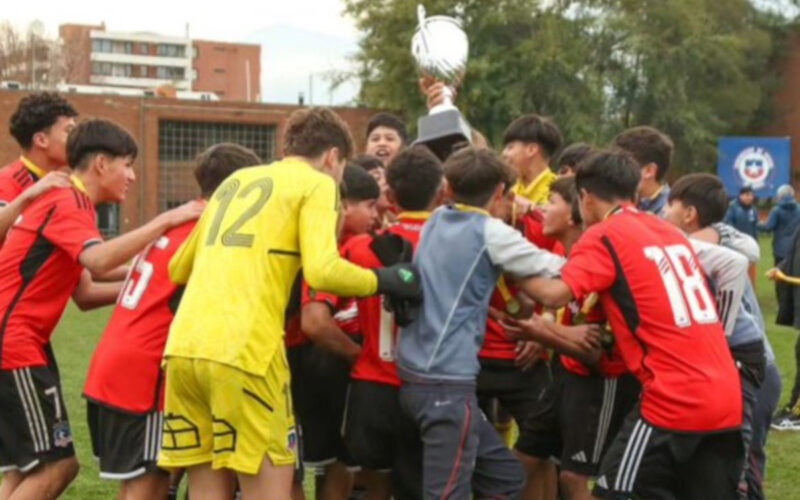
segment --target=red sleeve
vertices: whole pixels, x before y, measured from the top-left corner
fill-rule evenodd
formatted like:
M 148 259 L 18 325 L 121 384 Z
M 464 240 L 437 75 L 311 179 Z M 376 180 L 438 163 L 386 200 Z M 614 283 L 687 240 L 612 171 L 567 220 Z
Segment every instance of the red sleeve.
M 21 192 L 19 185 L 14 180 L 7 176 L 3 176 L 0 179 L 0 206 L 4 206 L 14 201 Z
M 57 204 L 49 222 L 44 228 L 43 233 L 46 238 L 77 261 L 80 254 L 86 247 L 103 242 L 102 237 L 97 227 L 94 209 L 89 205 L 79 206 L 68 189 L 63 191 L 69 196 L 63 197 Z
M 339 297 L 331 293 L 318 291 L 310 287 L 304 279 L 302 283 L 301 302 L 301 306 L 304 306 L 309 303 L 314 302 L 322 302 L 327 304 L 332 310 L 336 309 L 339 301 Z
M 575 298 L 581 300 L 588 294 L 592 292 L 602 292 L 611 287 L 616 277 L 616 268 L 608 251 L 602 241 L 603 232 L 590 230 L 585 232 L 571 250 L 566 263 L 561 272 L 561 278 L 570 288 Z
M 558 241 L 554 238 L 547 236 L 543 233 L 543 216 L 540 211 L 536 210 L 523 216 L 520 220 L 523 235 L 532 243 L 538 247 L 552 252 Z

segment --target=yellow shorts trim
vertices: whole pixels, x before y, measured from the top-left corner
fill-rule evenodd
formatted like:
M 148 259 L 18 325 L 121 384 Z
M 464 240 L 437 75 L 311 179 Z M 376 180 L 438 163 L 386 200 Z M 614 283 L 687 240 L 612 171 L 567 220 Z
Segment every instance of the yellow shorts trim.
M 265 454 L 275 466 L 294 465 L 296 461 L 297 436 L 292 408 L 289 370 L 284 348 L 276 350 L 265 376 L 254 375 L 231 366 L 207 360 L 175 357 L 170 357 L 166 362 L 166 386 L 162 445 L 158 465 L 167 468 L 187 467 L 211 462 L 213 469 L 224 468 L 247 474 L 258 473 Z

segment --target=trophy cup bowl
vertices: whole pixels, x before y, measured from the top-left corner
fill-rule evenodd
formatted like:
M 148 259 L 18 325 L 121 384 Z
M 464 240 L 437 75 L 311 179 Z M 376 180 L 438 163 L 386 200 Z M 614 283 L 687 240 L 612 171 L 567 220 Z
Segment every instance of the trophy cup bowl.
M 446 84 L 444 102 L 432 108 L 427 116 L 421 117 L 418 122 L 419 137 L 415 143 L 427 145 L 436 155 L 443 159 L 449 156 L 455 143 L 471 142 L 471 128 L 453 103 L 453 88 L 462 82 L 465 73 L 469 49 L 468 39 L 458 20 L 447 16 L 439 16 L 425 17 L 425 8 L 419 4 L 418 9 L 419 24 L 412 39 L 411 51 L 420 72 Z

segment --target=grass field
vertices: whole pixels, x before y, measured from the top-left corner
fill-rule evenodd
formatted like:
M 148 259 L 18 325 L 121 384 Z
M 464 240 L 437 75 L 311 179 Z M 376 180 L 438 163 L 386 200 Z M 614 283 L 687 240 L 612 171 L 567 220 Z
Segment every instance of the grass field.
M 97 468 L 91 454 L 85 411 L 85 403 L 80 396 L 89 359 L 111 310 L 107 309 L 83 314 L 70 304 L 54 336 L 54 347 L 61 371 L 66 402 L 69 411 L 77 452 L 82 468 L 78 478 L 69 488 L 63 498 L 74 500 L 112 499 L 116 493 L 117 483 L 98 479 Z M 797 484 L 800 477 L 800 432 L 780 433 L 772 432 L 768 448 L 769 457 L 766 487 L 769 496 L 776 500 L 800 500 L 800 489 Z M 762 243 L 763 252 L 762 265 L 759 269 L 758 294 L 768 326 L 769 337 L 776 352 L 784 381 L 782 402 L 787 398 L 794 375 L 794 343 L 798 332 L 771 324 L 775 317 L 776 307 L 772 285 L 762 277 L 768 262 L 772 261 L 768 243 L 765 239 Z

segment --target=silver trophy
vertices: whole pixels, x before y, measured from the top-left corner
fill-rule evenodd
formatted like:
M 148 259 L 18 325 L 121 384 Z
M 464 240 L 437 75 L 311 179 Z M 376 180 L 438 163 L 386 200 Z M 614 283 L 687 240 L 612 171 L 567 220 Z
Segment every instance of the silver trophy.
M 446 84 L 444 102 L 432 108 L 427 116 L 421 117 L 418 122 L 418 138 L 415 143 L 427 145 L 433 152 L 443 159 L 450 155 L 455 144 L 467 141 L 471 143 L 471 128 L 453 103 L 453 88 L 460 84 L 465 74 L 469 48 L 468 39 L 458 19 L 446 16 L 438 16 L 426 17 L 424 6 L 418 5 L 419 24 L 412 39 L 411 48 L 412 54 L 420 71 L 425 75 L 432 77 Z

